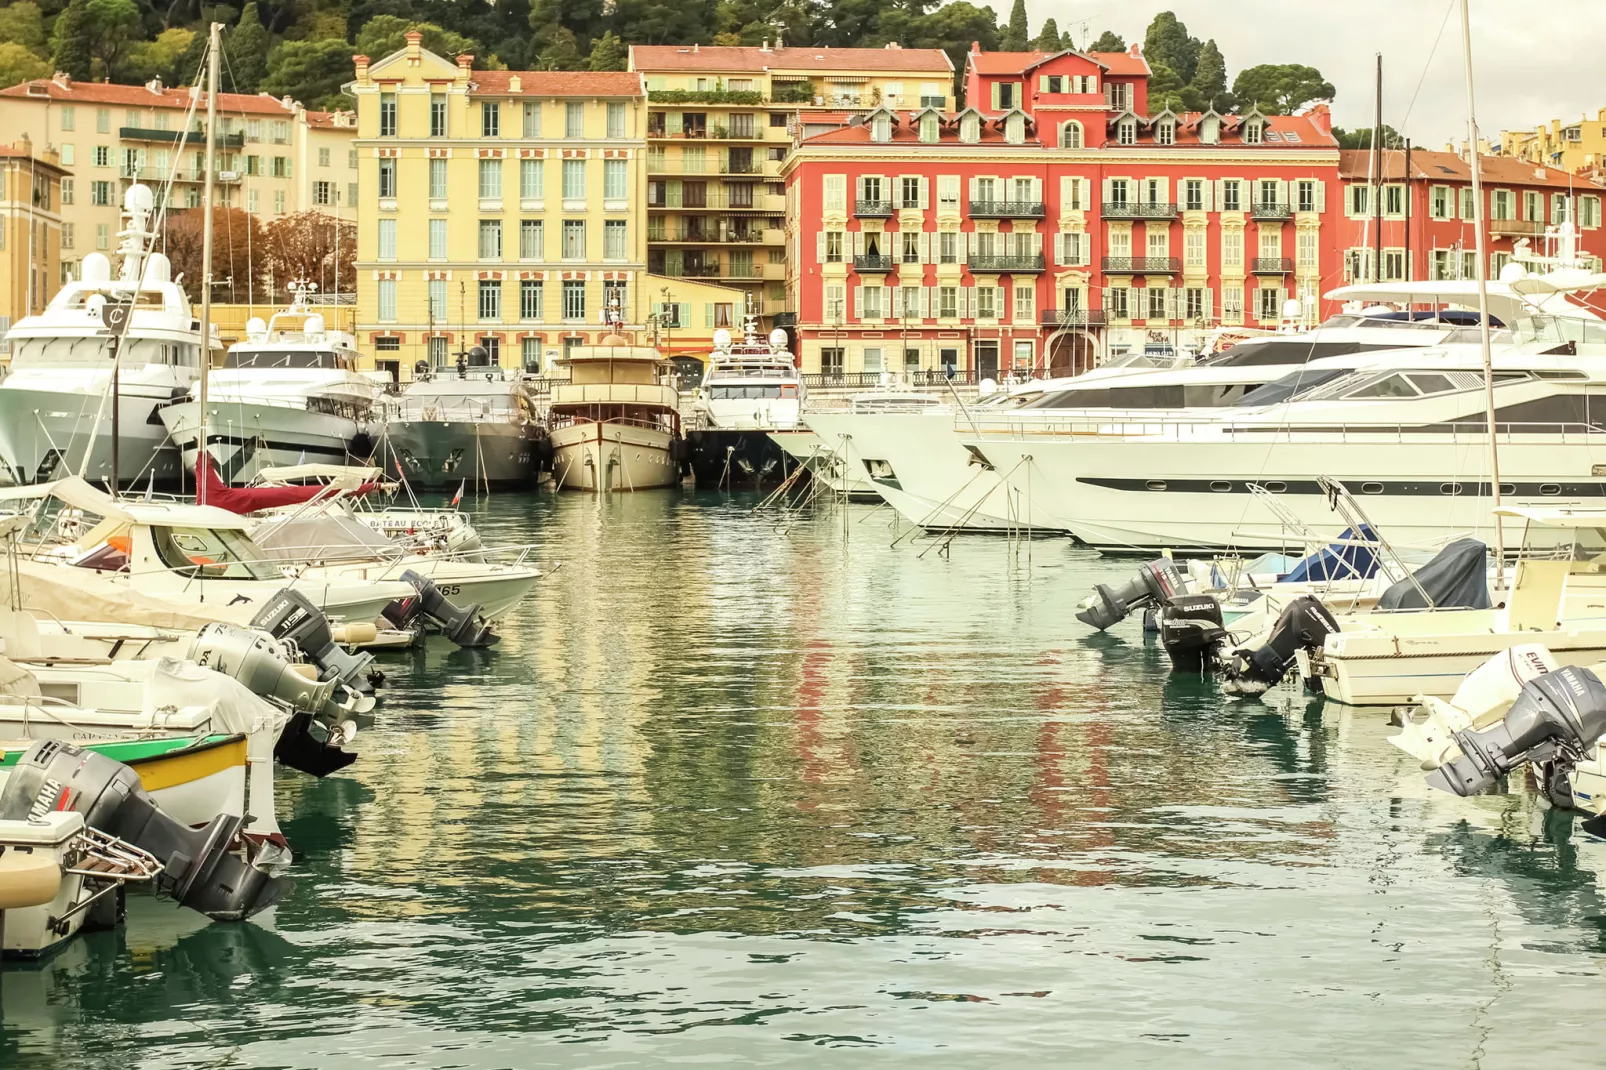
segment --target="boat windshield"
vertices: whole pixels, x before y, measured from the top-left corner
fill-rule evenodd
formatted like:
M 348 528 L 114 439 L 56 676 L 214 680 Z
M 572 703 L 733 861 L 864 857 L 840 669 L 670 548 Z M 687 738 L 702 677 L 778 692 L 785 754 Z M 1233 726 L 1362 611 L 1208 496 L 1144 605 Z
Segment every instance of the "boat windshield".
M 1315 369 L 1306 368 L 1260 386 L 1248 392 L 1235 403 L 1241 407 L 1258 407 L 1295 399 L 1336 378 L 1351 373 L 1353 368 Z
M 708 396 L 712 400 L 757 399 L 789 397 L 796 397 L 795 387 L 787 387 L 783 395 L 783 384 L 716 384 L 708 387 Z
M 192 577 L 241 580 L 284 580 L 284 574 L 267 561 L 267 556 L 242 532 L 236 530 L 157 526 L 151 529 L 159 558 L 171 570 Z
M 339 369 L 345 367 L 346 363 L 339 354 L 331 351 L 291 350 L 247 350 L 231 349 L 227 354 L 223 367 L 233 369 L 254 368 Z
M 1606 344 L 1606 322 L 1570 316 L 1547 316 L 1535 315 L 1520 318 L 1513 324 L 1512 334 L 1516 344 L 1564 344 L 1568 342 L 1598 345 Z

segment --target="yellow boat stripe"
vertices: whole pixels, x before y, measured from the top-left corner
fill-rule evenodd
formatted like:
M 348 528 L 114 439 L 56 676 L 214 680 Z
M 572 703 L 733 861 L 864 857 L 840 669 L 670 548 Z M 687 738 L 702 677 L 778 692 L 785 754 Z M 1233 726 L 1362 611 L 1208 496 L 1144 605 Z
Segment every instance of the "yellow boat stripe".
M 247 760 L 247 744 L 244 736 L 217 745 L 141 761 L 132 766 L 139 775 L 144 789 L 149 793 L 194 782 L 233 767 L 245 767 Z

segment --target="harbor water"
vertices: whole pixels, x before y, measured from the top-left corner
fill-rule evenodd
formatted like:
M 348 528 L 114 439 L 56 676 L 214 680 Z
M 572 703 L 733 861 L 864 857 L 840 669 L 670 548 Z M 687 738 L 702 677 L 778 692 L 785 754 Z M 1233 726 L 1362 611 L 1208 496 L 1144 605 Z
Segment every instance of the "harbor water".
M 294 896 L 258 919 L 229 926 L 133 893 L 125 929 L 82 936 L 43 964 L 0 972 L 0 1067 L 465 1067 L 704 1065 L 1017 1065 L 1026 1059 L 1087 1066 L 1598 1066 L 1606 941 L 1606 846 L 1522 793 L 1465 800 L 1428 790 L 1413 762 L 1387 744 L 1385 716 L 1287 696 L 1227 701 L 1207 682 L 1167 677 L 1167 661 L 1132 622 L 1093 636 L 1071 613 L 1091 585 L 1130 568 L 1059 541 L 964 537 L 943 557 L 926 540 L 895 545 L 890 512 L 857 505 L 783 522 L 748 496 L 678 490 L 615 496 L 502 495 L 474 507 L 487 542 L 533 539 L 541 564 L 563 566 L 508 618 L 495 651 L 428 649 L 385 659 L 392 687 L 353 767 L 322 781 L 282 771 L 280 815 L 296 854 Z

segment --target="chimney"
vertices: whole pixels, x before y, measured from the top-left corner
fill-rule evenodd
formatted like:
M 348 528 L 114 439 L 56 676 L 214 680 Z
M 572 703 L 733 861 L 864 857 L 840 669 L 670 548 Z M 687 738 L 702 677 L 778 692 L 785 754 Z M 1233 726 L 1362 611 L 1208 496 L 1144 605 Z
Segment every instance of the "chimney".
M 368 75 L 370 63 L 370 59 L 365 55 L 355 55 L 352 57 L 354 65 L 356 81 L 360 84 L 365 84 L 368 80 Z
M 156 76 L 145 84 L 145 88 L 150 92 L 159 96 L 163 91 L 163 86 L 160 76 Z
M 760 52 L 767 53 L 771 51 L 770 45 L 768 36 L 762 40 Z
M 901 44 L 895 41 L 893 41 L 886 44 L 885 48 L 889 50 L 896 50 L 901 49 Z
M 700 53 L 700 47 L 695 41 L 692 50 L 694 54 L 696 53 Z
M 64 89 L 72 89 L 72 78 L 69 73 L 61 71 L 56 71 L 53 76 L 53 81 L 59 86 Z
M 508 88 L 510 93 L 517 94 L 522 92 L 522 80 L 519 75 L 515 74 L 509 78 L 509 84 Z
M 456 80 L 458 84 L 468 84 L 474 58 L 473 54 L 462 54 L 456 57 L 457 67 L 457 76 Z
M 1330 136 L 1332 132 L 1331 111 L 1328 103 L 1322 102 L 1311 107 L 1306 114 L 1319 133 Z
M 405 52 L 407 65 L 415 67 L 421 65 L 421 45 L 422 35 L 420 31 L 412 30 L 404 35 L 405 43 Z

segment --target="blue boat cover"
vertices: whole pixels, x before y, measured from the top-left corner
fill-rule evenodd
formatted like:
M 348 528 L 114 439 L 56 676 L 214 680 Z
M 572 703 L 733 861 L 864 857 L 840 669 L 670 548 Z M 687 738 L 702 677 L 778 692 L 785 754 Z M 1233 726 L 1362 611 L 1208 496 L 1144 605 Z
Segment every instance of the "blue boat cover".
M 1377 571 L 1376 557 L 1371 547 L 1344 543 L 1359 541 L 1375 541 L 1376 535 L 1368 525 L 1362 525 L 1358 534 L 1346 528 L 1339 537 L 1339 542 L 1321 549 L 1303 559 L 1283 578 L 1283 582 L 1321 582 L 1354 578 L 1371 578 Z

